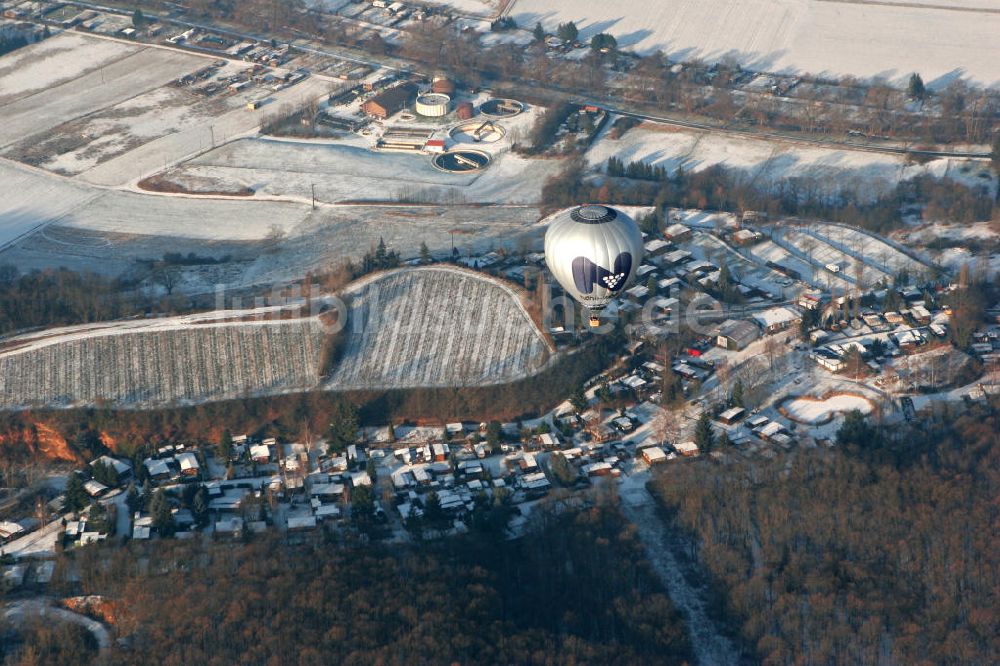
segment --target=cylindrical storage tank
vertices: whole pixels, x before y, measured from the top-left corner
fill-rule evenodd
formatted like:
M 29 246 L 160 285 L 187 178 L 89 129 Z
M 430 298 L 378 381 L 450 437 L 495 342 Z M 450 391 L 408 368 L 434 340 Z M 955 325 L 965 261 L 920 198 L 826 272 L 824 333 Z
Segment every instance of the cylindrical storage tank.
M 455 90 L 455 84 L 444 76 L 435 76 L 432 81 L 431 89 L 433 93 L 437 93 L 441 94 L 450 95 L 454 94 Z
M 462 102 L 456 106 L 456 115 L 461 120 L 466 120 L 471 119 L 474 115 L 474 108 L 472 102 Z
M 428 93 L 418 96 L 416 102 L 415 109 L 418 114 L 427 117 L 441 117 L 447 115 L 451 101 L 449 95 L 434 93 Z

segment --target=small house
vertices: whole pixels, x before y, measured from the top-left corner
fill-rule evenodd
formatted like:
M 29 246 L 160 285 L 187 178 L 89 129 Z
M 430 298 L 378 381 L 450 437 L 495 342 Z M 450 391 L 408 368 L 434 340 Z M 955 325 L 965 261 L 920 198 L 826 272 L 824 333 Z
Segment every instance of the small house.
M 719 414 L 718 421 L 727 425 L 732 425 L 746 416 L 746 409 L 737 406 L 728 409 Z
M 678 454 L 687 457 L 697 456 L 699 452 L 698 446 L 692 441 L 686 441 L 673 445 Z
M 801 324 L 801 316 L 789 308 L 785 307 L 776 307 L 761 312 L 754 315 L 754 319 L 758 322 L 765 332 L 769 334 L 773 334 L 797 325 Z
M 642 458 L 650 466 L 667 461 L 667 456 L 661 447 L 655 446 L 652 446 L 642 449 Z
M 692 232 L 690 228 L 680 223 L 673 223 L 664 230 L 664 236 L 669 242 L 678 243 L 690 240 L 692 237 Z

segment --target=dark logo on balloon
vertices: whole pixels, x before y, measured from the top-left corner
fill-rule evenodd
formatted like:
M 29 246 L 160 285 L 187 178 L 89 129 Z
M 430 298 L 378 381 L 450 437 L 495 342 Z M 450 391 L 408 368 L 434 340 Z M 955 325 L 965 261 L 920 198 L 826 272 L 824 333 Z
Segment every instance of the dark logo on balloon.
M 586 257 L 578 257 L 572 261 L 573 276 L 576 287 L 583 295 L 592 293 L 595 285 L 616 293 L 623 288 L 632 266 L 632 257 L 630 252 L 622 252 L 615 258 L 612 270 L 608 270 L 596 264 Z

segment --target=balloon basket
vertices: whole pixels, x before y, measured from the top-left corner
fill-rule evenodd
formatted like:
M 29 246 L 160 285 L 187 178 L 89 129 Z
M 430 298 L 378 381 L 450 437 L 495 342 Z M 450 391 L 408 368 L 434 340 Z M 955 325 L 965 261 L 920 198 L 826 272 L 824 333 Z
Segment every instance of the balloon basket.
M 601 324 L 599 317 L 595 316 L 590 316 L 588 321 L 590 327 L 595 328 L 600 326 Z

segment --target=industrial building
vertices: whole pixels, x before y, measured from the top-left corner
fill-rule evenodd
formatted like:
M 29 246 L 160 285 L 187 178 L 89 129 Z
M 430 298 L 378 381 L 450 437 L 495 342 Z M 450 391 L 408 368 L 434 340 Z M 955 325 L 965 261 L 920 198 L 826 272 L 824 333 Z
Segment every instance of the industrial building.
M 418 115 L 429 117 L 442 117 L 448 114 L 450 107 L 451 99 L 447 94 L 432 93 L 428 93 L 419 96 L 416 101 L 415 109 Z
M 719 326 L 716 338 L 718 347 L 734 351 L 742 350 L 761 336 L 757 327 L 751 322 L 744 320 L 727 320 Z
M 404 109 L 416 96 L 417 88 L 415 84 L 409 82 L 405 82 L 381 93 L 364 102 L 362 109 L 365 114 L 381 119 L 386 119 L 390 116 Z

